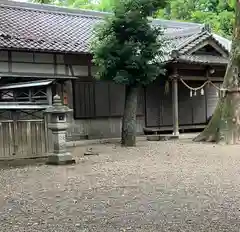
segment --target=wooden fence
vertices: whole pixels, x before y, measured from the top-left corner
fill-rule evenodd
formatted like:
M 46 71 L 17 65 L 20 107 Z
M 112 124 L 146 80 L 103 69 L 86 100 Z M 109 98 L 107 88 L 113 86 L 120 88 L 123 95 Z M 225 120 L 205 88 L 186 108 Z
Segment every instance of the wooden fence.
M 28 119 L 26 120 L 0 120 L 0 160 L 7 160 L 25 158 L 31 158 L 44 157 L 48 155 L 48 153 L 51 149 L 51 137 L 49 132 L 46 126 L 46 119 Z

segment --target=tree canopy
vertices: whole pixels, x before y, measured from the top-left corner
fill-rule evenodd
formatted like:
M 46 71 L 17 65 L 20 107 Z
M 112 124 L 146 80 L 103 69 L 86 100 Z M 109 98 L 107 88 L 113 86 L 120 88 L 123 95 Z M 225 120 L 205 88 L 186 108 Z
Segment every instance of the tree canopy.
M 94 61 L 97 65 L 99 69 L 99 76 L 101 79 L 114 80 L 115 82 L 132 86 L 145 85 L 156 79 L 159 74 L 163 73 L 163 68 L 160 63 L 160 59 L 163 54 L 163 50 L 165 43 L 162 29 L 158 27 L 152 27 L 149 22 L 148 17 L 152 15 L 162 4 L 157 0 L 148 1 L 150 0 L 125 0 L 120 2 L 113 10 L 114 14 L 104 21 L 96 30 L 96 36 L 92 48 L 94 56 Z
M 156 16 L 157 17 L 169 19 L 174 19 L 199 23 L 206 23 L 210 24 L 213 30 L 219 34 L 229 38 L 232 35 L 234 18 L 234 6 L 235 0 L 197 0 L 199 1 L 193 0 L 170 0 L 167 6 L 162 10 L 160 10 Z

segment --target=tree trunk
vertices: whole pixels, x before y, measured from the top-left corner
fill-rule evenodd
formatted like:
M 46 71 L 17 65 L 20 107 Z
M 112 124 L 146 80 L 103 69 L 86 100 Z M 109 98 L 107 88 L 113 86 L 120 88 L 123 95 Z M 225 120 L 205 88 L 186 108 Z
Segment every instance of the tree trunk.
M 136 87 L 126 86 L 125 99 L 125 104 L 124 113 L 122 121 L 122 138 L 121 142 L 123 146 L 135 146 L 136 144 L 136 120 L 137 106 L 138 88 Z
M 219 101 L 212 118 L 207 126 L 204 131 L 197 136 L 193 141 L 202 141 L 222 143 L 229 144 L 234 144 L 238 143 L 240 135 L 240 0 L 237 0 L 236 3 L 235 24 L 232 43 L 231 52 L 230 57 L 223 84 L 223 89 L 226 91 L 221 91 L 221 93 Z

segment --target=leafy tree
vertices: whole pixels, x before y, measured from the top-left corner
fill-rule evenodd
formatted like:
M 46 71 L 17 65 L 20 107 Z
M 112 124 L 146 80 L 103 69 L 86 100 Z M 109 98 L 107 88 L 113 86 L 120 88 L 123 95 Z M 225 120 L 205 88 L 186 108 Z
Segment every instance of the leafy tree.
M 138 90 L 140 86 L 148 84 L 155 80 L 158 76 L 164 72 L 163 66 L 160 63 L 163 53 L 162 49 L 165 45 L 165 41 L 163 38 L 163 31 L 159 28 L 151 26 L 149 19 L 160 7 L 163 7 L 165 2 L 157 0 L 120 0 L 113 9 L 113 15 L 108 17 L 105 21 L 96 28 L 96 38 L 93 42 L 92 47 L 92 51 L 94 55 L 94 61 L 99 70 L 98 73 L 99 78 L 103 80 L 109 80 L 126 85 L 125 98 L 125 103 L 124 114 L 122 122 L 122 145 L 129 146 L 135 146 L 136 142 L 136 115 Z
M 232 35 L 234 14 L 234 0 L 197 0 L 199 1 L 193 0 L 170 0 L 168 4 L 164 10 L 159 11 L 156 17 L 164 18 L 168 19 L 186 21 L 190 21 L 198 23 L 206 23 L 210 24 L 213 30 L 219 34 L 229 38 Z
M 102 11 L 109 12 L 113 11 L 114 7 L 117 2 L 118 1 L 110 0 L 99 0 L 94 6 L 96 10 Z
M 31 2 L 43 4 L 51 4 L 59 6 L 74 8 L 84 9 L 101 11 L 106 12 L 111 12 L 113 9 L 115 2 L 115 0 L 97 0 L 99 1 L 93 0 L 31 0 Z
M 230 58 L 227 69 L 224 79 L 223 85 L 223 89 L 221 92 L 221 96 L 212 118 L 208 125 L 205 129 L 200 135 L 195 138 L 195 141 L 208 141 L 221 142 L 229 144 L 235 144 L 239 142 L 240 134 L 240 70 L 240 0 L 236 0 L 235 20 L 235 24 L 233 32 L 233 37 Z

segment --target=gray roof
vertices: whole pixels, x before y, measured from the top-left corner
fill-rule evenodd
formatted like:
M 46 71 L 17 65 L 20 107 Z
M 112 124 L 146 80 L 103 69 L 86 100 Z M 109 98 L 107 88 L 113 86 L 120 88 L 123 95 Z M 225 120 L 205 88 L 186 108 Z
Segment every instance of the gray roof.
M 51 84 L 55 81 L 53 79 L 51 80 L 46 80 L 30 81 L 26 82 L 14 83 L 3 85 L 0 86 L 0 90 L 6 90 L 13 89 L 24 88 L 33 87 L 46 86 Z
M 46 51 L 76 53 L 89 53 L 89 44 L 93 34 L 93 27 L 99 22 L 108 14 L 99 12 L 83 10 L 72 9 L 48 5 L 44 5 L 22 2 L 15 2 L 3 0 L 0 0 L 0 48 L 5 49 L 14 49 Z M 171 59 L 170 53 L 171 55 L 172 50 L 178 50 L 183 56 L 188 51 L 189 47 L 195 46 L 200 40 L 211 38 L 228 52 L 230 49 L 230 41 L 210 32 L 204 25 L 194 23 L 180 22 L 156 19 L 152 21 L 153 24 L 162 26 L 165 30 L 165 34 L 170 42 L 169 47 L 165 49 L 167 52 L 165 61 Z
M 10 48 L 38 50 L 61 52 L 72 52 L 83 53 L 88 52 L 88 47 L 90 39 L 92 36 L 92 29 L 95 24 L 100 21 L 101 16 L 96 14 L 90 15 L 81 11 L 68 10 L 63 8 L 28 3 L 4 1 L 0 1 L 0 48 Z M 59 8 L 59 12 L 55 10 Z
M 211 41 L 220 47 L 225 54 L 228 55 L 230 51 L 231 47 L 231 45 L 230 41 L 224 38 L 210 32 L 204 27 L 200 28 L 198 32 L 195 32 L 190 35 L 182 37 L 182 36 L 172 38 L 170 37 L 171 44 L 168 50 L 168 54 L 165 57 L 165 62 L 174 61 L 172 60 L 183 62 L 193 63 L 212 64 L 218 64 L 222 65 L 228 63 L 228 59 L 229 58 L 225 57 L 210 55 L 193 55 L 191 51 L 198 45 L 203 42 L 207 41 Z
M 178 59 L 179 62 L 187 63 L 198 64 L 203 64 L 220 65 L 227 65 L 228 63 L 228 59 L 220 56 L 204 55 L 181 55 Z

